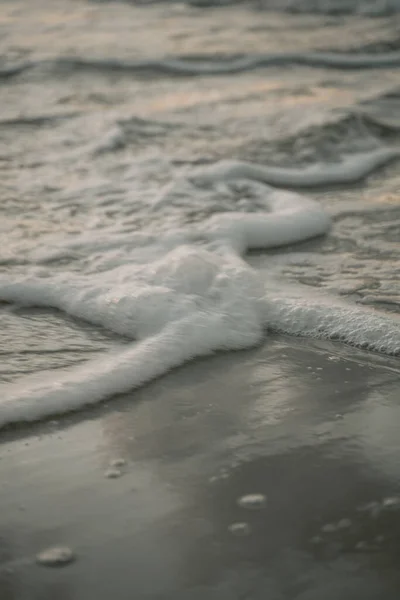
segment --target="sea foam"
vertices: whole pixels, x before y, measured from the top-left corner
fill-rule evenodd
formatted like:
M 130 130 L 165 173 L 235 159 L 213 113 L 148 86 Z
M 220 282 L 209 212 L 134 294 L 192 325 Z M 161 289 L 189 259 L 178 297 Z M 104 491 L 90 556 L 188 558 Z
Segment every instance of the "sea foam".
M 275 186 L 296 185 L 320 185 L 325 179 L 331 182 L 358 179 L 373 169 L 398 155 L 397 151 L 384 149 L 358 155 L 332 167 L 317 166 L 303 171 L 262 167 L 247 163 L 225 162 L 195 170 L 177 179 L 148 208 L 149 224 L 153 215 L 163 215 L 168 224 L 173 223 L 172 214 L 190 214 L 190 209 L 203 203 L 207 208 L 205 218 L 186 219 L 186 223 L 156 231 L 149 227 L 132 234 L 111 229 L 99 235 L 89 234 L 64 238 L 52 244 L 42 243 L 33 254 L 31 271 L 14 278 L 0 277 L 0 300 L 30 306 L 52 307 L 131 339 L 131 343 L 77 367 L 61 371 L 40 373 L 1 387 L 0 427 L 12 422 L 33 420 L 79 408 L 137 387 L 193 358 L 218 351 L 248 348 L 260 342 L 269 329 L 300 335 L 331 338 L 390 354 L 400 353 L 400 324 L 390 317 L 347 304 L 328 296 L 305 293 L 301 286 L 290 287 L 251 268 L 243 258 L 248 249 L 277 247 L 325 234 L 331 226 L 330 218 L 318 203 L 303 195 L 270 187 L 270 180 Z M 79 268 L 64 266 L 55 273 L 45 264 L 70 255 L 79 256 Z M 239 199 L 234 210 L 219 211 L 219 197 L 227 198 L 230 194 Z

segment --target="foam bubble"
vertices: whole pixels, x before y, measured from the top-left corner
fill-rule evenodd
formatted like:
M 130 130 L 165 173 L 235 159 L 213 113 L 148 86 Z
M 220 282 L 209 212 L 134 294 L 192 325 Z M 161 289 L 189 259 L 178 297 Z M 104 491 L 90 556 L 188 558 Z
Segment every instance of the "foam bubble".
M 107 470 L 105 474 L 105 477 L 109 479 L 114 479 L 118 478 L 122 476 L 122 472 L 118 469 L 114 468 Z
M 234 535 L 240 537 L 246 536 L 250 534 L 251 532 L 251 528 L 249 524 L 245 522 L 236 522 L 238 523 L 233 523 L 228 527 L 228 531 Z
M 256 509 L 265 508 L 267 500 L 265 495 L 256 493 L 253 494 L 248 494 L 243 496 L 238 499 L 238 505 L 243 508 L 250 509 Z
M 56 547 L 52 547 L 42 551 L 36 557 L 36 561 L 43 566 L 58 567 L 67 565 L 75 560 L 75 555 L 73 551 L 68 547 L 58 546 Z

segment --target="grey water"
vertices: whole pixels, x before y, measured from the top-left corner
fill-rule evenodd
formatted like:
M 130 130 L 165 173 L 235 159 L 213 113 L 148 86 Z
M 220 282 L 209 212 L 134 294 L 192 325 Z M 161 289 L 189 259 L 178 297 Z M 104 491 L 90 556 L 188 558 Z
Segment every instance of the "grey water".
M 395 56 L 399 47 L 398 1 L 289 2 L 259 2 L 207 7 L 185 3 L 51 2 L 47 0 L 35 6 L 25 1 L 3 4 L 0 26 L 0 229 L 1 233 L 0 272 L 18 276 L 33 262 L 33 252 L 42 239 L 50 240 L 91 230 L 99 233 L 124 219 L 128 231 L 138 231 L 143 224 L 131 193 L 132 182 L 140 183 L 142 194 L 150 202 L 182 166 L 203 165 L 226 157 L 288 167 L 335 162 L 352 153 L 400 144 L 400 72 L 396 62 L 379 65 L 379 56 Z M 248 261 L 259 269 L 267 267 L 292 283 L 323 289 L 357 303 L 394 315 L 400 312 L 400 188 L 399 163 L 395 161 L 353 185 L 307 191 L 334 216 L 334 229 L 325 237 L 277 251 L 253 254 Z M 43 369 L 58 369 L 85 361 L 105 349 L 124 344 L 125 339 L 52 310 L 20 308 L 4 304 L 0 305 L 1 382 L 7 383 Z M 296 64 L 295 60 L 233 72 L 189 75 L 130 68 L 144 62 L 208 60 L 208 64 L 260 55 L 323 56 L 363 56 L 364 68 L 350 69 L 321 64 Z M 59 258 L 50 266 L 56 272 L 62 271 L 65 259 Z

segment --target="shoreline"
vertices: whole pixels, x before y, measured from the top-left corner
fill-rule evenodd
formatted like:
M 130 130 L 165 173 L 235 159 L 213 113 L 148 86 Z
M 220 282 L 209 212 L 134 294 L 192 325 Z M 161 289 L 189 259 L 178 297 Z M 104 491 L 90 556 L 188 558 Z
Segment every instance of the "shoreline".
M 3 485 L 0 500 L 0 593 L 5 599 L 17 593 L 41 599 L 56 592 L 64 598 L 105 600 L 112 593 L 118 600 L 136 597 L 149 599 L 190 598 L 242 598 L 245 592 L 258 599 L 268 595 L 274 600 L 299 597 L 291 591 L 304 584 L 303 598 L 329 597 L 333 590 L 341 589 L 343 598 L 395 598 L 400 590 L 395 557 L 400 539 L 396 530 L 397 510 L 385 509 L 385 500 L 400 495 L 398 479 L 397 404 L 400 370 L 396 361 L 332 343 L 272 335 L 261 348 L 195 360 L 137 391 L 108 403 L 58 420 L 3 433 L 0 449 L 0 477 Z M 50 546 L 67 545 L 76 553 L 76 561 L 60 569 L 35 564 L 35 555 Z M 247 494 L 264 494 L 266 504 L 253 510 L 240 507 L 239 499 Z M 379 519 L 361 511 L 371 501 L 382 507 Z M 349 531 L 331 530 L 325 526 L 350 520 Z M 107 473 L 118 460 L 120 476 L 110 479 Z M 248 529 L 234 529 L 237 523 L 247 523 Z

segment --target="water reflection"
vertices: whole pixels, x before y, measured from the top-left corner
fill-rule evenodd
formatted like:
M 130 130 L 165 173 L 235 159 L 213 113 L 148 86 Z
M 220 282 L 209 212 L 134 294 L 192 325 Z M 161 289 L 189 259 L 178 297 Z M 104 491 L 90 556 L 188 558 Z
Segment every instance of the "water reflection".
M 222 580 L 231 581 L 233 570 L 255 569 L 257 573 L 253 582 L 286 598 L 289 590 L 322 584 L 324 568 L 317 561 L 329 561 L 345 593 L 367 593 L 369 584 L 377 595 L 379 586 L 373 573 L 367 573 L 365 581 L 349 573 L 371 562 L 370 551 L 374 538 L 386 537 L 373 549 L 378 564 L 393 566 L 400 538 L 397 534 L 386 542 L 387 532 L 395 526 L 397 516 L 393 511 L 384 522 L 360 517 L 361 508 L 370 502 L 380 502 L 398 492 L 396 479 L 372 462 L 367 450 L 369 434 L 363 426 L 372 404 L 378 408 L 381 398 L 376 389 L 391 390 L 399 375 L 389 370 L 376 370 L 368 354 L 353 351 L 353 360 L 346 360 L 346 350 L 335 344 L 305 347 L 304 341 L 292 341 L 287 345 L 271 339 L 261 350 L 219 356 L 192 364 L 135 393 L 136 408 L 119 405 L 120 414 L 108 415 L 103 422 L 104 441 L 131 461 L 133 471 L 139 465 L 172 490 L 179 503 L 154 534 L 165 541 L 173 539 L 175 587 L 203 590 L 212 584 L 218 590 Z M 240 496 L 253 493 L 266 494 L 267 506 L 259 511 L 247 511 L 237 505 Z M 351 522 L 351 534 L 339 529 L 330 537 L 321 532 L 328 523 L 344 523 Z M 250 526 L 251 534 L 235 538 L 229 530 L 231 524 L 245 521 Z M 382 444 L 382 459 L 395 450 Z M 312 540 L 322 535 L 326 536 L 316 546 Z

